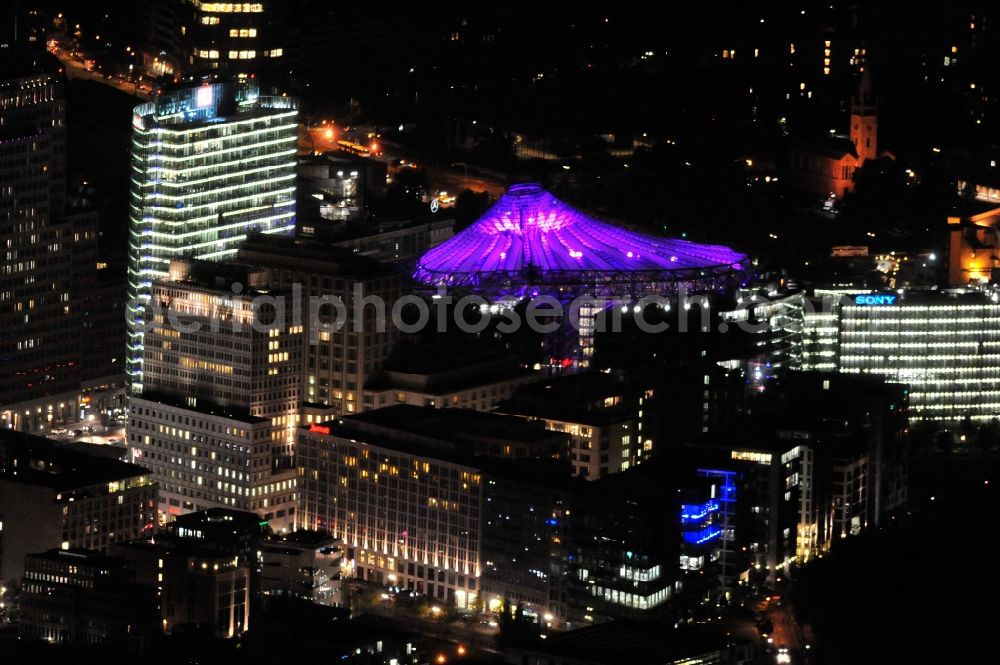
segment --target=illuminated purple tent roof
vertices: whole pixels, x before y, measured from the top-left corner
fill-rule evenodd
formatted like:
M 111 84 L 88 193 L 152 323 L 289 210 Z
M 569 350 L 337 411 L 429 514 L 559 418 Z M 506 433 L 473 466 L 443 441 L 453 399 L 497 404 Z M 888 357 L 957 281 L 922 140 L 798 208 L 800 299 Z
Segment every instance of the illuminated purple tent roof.
M 415 279 L 423 284 L 480 288 L 499 287 L 500 291 L 515 290 L 519 287 L 558 286 L 595 287 L 604 291 L 615 291 L 617 286 L 632 290 L 636 287 L 697 281 L 714 281 L 745 271 L 747 257 L 727 247 L 649 236 L 594 219 L 572 208 L 535 184 L 514 185 L 474 224 L 451 239 L 425 253 L 417 263 Z

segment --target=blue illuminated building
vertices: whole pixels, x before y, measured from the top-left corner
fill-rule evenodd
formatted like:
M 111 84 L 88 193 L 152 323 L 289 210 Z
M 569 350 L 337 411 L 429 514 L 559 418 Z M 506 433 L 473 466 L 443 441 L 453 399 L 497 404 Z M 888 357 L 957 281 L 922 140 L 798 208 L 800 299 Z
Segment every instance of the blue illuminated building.
M 718 573 L 717 577 L 713 575 L 701 579 L 717 581 L 721 594 L 727 594 L 733 558 L 731 550 L 734 546 L 734 518 L 737 494 L 737 475 L 735 471 L 705 468 L 698 468 L 695 475 L 698 479 L 692 492 L 708 498 L 701 502 L 682 503 L 680 507 L 681 547 L 679 563 L 681 570 L 694 571 L 710 570 Z
M 681 509 L 681 524 L 701 524 L 710 514 L 719 511 L 719 501 L 714 499 L 702 504 L 682 504 Z

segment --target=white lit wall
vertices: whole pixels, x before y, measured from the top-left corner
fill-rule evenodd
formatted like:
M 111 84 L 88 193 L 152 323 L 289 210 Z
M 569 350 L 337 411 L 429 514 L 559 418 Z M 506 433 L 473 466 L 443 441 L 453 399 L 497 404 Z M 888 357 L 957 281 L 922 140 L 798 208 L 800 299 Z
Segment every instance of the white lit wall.
M 216 260 L 232 257 L 249 232 L 291 235 L 295 226 L 295 200 L 297 108 L 293 99 L 260 97 L 254 87 L 226 83 L 187 89 L 136 107 L 133 122 L 130 207 L 129 328 L 126 368 L 134 394 L 142 391 L 142 356 L 144 312 L 154 281 L 165 276 L 171 259 L 189 257 Z
M 960 421 L 968 417 L 975 421 L 987 421 L 1000 416 L 1000 304 L 984 299 L 980 301 L 947 301 L 943 296 L 940 303 L 913 303 L 904 301 L 891 305 L 849 305 L 843 307 L 840 319 L 839 368 L 841 372 L 878 374 L 910 386 L 910 420 Z

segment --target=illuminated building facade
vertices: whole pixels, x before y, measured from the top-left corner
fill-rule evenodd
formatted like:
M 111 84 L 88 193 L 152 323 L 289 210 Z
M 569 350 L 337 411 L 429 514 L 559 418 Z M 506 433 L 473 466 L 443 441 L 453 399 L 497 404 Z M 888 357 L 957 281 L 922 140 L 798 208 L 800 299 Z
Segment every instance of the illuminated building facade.
M 483 484 L 489 477 L 484 469 L 492 455 L 509 459 L 528 457 L 558 457 L 565 452 L 566 437 L 549 432 L 537 424 L 493 414 L 402 406 L 382 409 L 300 429 L 297 447 L 301 497 L 298 527 L 326 531 L 343 540 L 346 559 L 354 576 L 377 584 L 408 589 L 445 603 L 462 607 L 472 607 L 481 591 L 486 515 Z
M 592 480 L 636 466 L 654 455 L 654 433 L 650 425 L 655 411 L 654 389 L 642 385 L 640 381 L 627 381 L 624 376 L 595 373 L 589 373 L 554 378 L 524 385 L 518 388 L 512 398 L 500 404 L 497 411 L 544 422 L 547 429 L 569 435 L 571 442 L 569 457 L 573 475 Z
M 572 513 L 572 484 L 567 482 L 566 463 L 533 460 L 509 469 L 507 473 L 486 473 L 483 484 L 484 534 L 482 556 L 483 572 L 480 580 L 484 610 L 498 611 L 505 600 L 523 610 L 526 615 L 535 615 L 543 625 L 555 620 L 564 620 L 570 616 L 570 541 Z
M 854 295 L 855 302 L 840 307 L 838 370 L 843 373 L 879 375 L 909 387 L 910 420 L 928 420 L 957 423 L 967 418 L 983 423 L 1000 416 L 1000 303 L 985 293 L 950 294 L 937 292 L 903 291 L 889 293 L 895 300 L 877 299 L 881 294 Z
M 214 508 L 180 516 L 151 538 L 116 544 L 109 552 L 131 563 L 136 582 L 155 589 L 161 628 L 166 633 L 195 628 L 222 638 L 237 637 L 249 628 L 252 596 L 259 590 L 260 547 L 266 535 L 268 524 L 255 513 L 228 508 Z
M 515 184 L 471 226 L 420 256 L 412 278 L 426 286 L 474 292 L 502 307 L 511 308 L 525 299 L 540 296 L 552 297 L 565 303 L 584 295 L 606 301 L 580 307 L 577 330 L 564 323 L 559 330 L 547 336 L 545 355 L 581 368 L 589 366 L 593 351 L 595 320 L 607 306 L 631 303 L 644 296 L 667 296 L 684 289 L 701 292 L 728 292 L 741 284 L 749 267 L 748 257 L 728 247 L 646 235 L 599 220 L 567 205 L 534 183 Z
M 803 310 L 804 297 L 802 292 L 789 290 L 776 285 L 771 289 L 738 289 L 735 310 L 721 312 L 720 318 L 730 327 L 743 326 L 751 338 L 749 347 L 741 358 L 728 361 L 723 365 L 729 369 L 742 369 L 751 382 L 752 389 L 762 389 L 768 381 L 788 370 L 798 368 L 802 360 Z
M 342 602 L 341 575 L 342 543 L 325 533 L 313 531 L 297 531 L 285 535 L 269 538 L 260 545 L 261 591 L 264 595 L 304 599 L 319 604 L 337 606 Z
M 124 347 L 123 284 L 108 269 L 108 252 L 99 245 L 99 214 L 89 206 L 86 190 L 71 198 L 66 188 L 66 133 L 63 77 L 14 53 L 0 63 L 0 186 L 0 318 L 0 427 L 40 433 L 88 418 L 96 406 L 123 389 L 121 353 Z M 107 391 L 91 391 L 97 385 L 107 386 Z M 87 392 L 106 392 L 98 398 Z
M 735 580 L 734 570 L 736 563 L 733 550 L 735 546 L 735 506 L 738 498 L 737 475 L 734 471 L 711 469 L 697 469 L 697 491 L 690 492 L 680 507 L 681 545 L 679 564 L 682 571 L 708 571 L 716 573 L 724 594 L 728 585 Z
M 593 287 L 593 295 L 622 295 L 630 289 L 652 288 L 661 283 L 696 282 L 702 284 L 742 271 L 746 256 L 728 248 L 644 235 L 594 219 L 562 202 L 535 184 L 520 184 L 514 186 L 474 224 L 451 239 L 427 252 L 418 262 L 414 277 L 423 284 L 493 289 L 502 293 L 530 294 L 535 288 L 549 292 L 554 287 Z
M 112 543 L 140 537 L 150 533 L 155 520 L 156 485 L 147 468 L 63 448 L 48 439 L 0 429 L 0 522 L 3 528 L 0 543 L 0 582 L 6 584 L 23 578 L 25 555 L 55 548 L 82 548 L 103 551 Z
M 123 559 L 107 556 L 88 549 L 56 549 L 28 555 L 25 560 L 25 576 L 22 590 L 19 632 L 22 639 L 44 640 L 54 644 L 85 646 L 105 644 L 125 645 L 138 651 L 150 645 L 150 641 L 160 630 L 153 587 L 134 584 L 133 570 Z
M 117 544 L 110 549 L 110 553 L 127 561 L 134 569 L 136 583 L 156 589 L 162 630 L 165 634 L 192 629 L 202 630 L 220 638 L 238 637 L 250 628 L 251 584 L 252 572 L 246 561 L 239 556 L 180 538 L 158 537 L 154 540 L 138 540 Z
M 479 593 L 482 495 L 480 468 L 361 442 L 356 438 L 362 434 L 341 434 L 338 425 L 331 425 L 329 435 L 318 426 L 302 433 L 298 444 L 302 481 L 301 524 L 309 528 L 326 529 L 343 541 L 356 578 L 383 585 L 405 588 L 460 607 L 470 607 Z
M 310 307 L 303 305 L 304 329 L 300 354 L 303 360 L 301 398 L 305 403 L 330 407 L 338 414 L 359 413 L 376 407 L 363 401 L 363 389 L 368 379 L 380 371 L 400 336 L 399 326 L 393 325 L 390 317 L 394 304 L 400 299 L 401 281 L 398 272 L 367 257 L 357 256 L 322 241 L 267 237 L 258 234 L 251 237 L 239 250 L 239 260 L 266 269 L 268 288 L 291 292 L 300 289 L 303 297 L 317 298 L 316 318 L 309 315 Z M 344 307 L 339 312 L 336 303 Z M 313 330 L 318 321 L 320 328 Z
M 309 228 L 308 236 L 314 234 L 317 228 L 358 217 L 364 209 L 369 180 L 368 172 L 375 170 L 362 159 L 329 154 L 315 154 L 300 158 L 299 164 L 300 190 L 299 214 L 300 224 L 309 218 L 309 223 L 303 225 L 302 232 Z M 331 124 L 325 127 L 321 126 L 309 129 L 324 138 L 334 136 L 335 130 Z M 384 183 L 386 176 L 384 166 L 380 173 Z
M 653 618 L 683 586 L 679 576 L 679 533 L 676 522 L 680 505 L 677 485 L 670 481 L 672 470 L 658 459 L 584 485 L 574 492 L 570 527 L 570 590 L 571 616 L 575 621 L 595 622 L 612 618 Z
M 802 187 L 820 196 L 840 197 L 853 190 L 855 173 L 866 161 L 878 159 L 877 133 L 878 129 L 877 102 L 874 96 L 869 68 L 862 68 L 857 91 L 852 96 L 849 136 L 832 136 L 823 141 L 809 144 L 802 142 L 792 149 L 790 157 L 793 178 Z
M 302 326 L 291 322 L 292 304 L 284 294 L 258 291 L 252 285 L 264 278 L 250 269 L 206 262 L 174 261 L 168 278 L 155 282 L 152 294 L 154 305 L 144 351 L 146 388 L 141 397 L 132 397 L 129 407 L 128 438 L 132 459 L 149 467 L 161 486 L 160 507 L 167 517 L 214 507 L 236 508 L 260 514 L 278 531 L 289 529 L 295 518 L 295 472 L 291 467 L 301 374 Z
M 254 83 L 222 82 L 160 93 L 155 100 L 138 106 L 133 115 L 129 253 L 129 328 L 126 369 L 133 394 L 142 392 L 142 355 L 144 319 L 154 281 L 166 276 L 170 260 L 188 257 L 216 260 L 231 258 L 248 233 L 291 234 L 295 229 L 296 102 L 290 98 L 260 96 Z
M 197 0 L 185 0 L 193 10 L 191 25 L 184 25 L 184 32 L 191 31 L 187 41 L 191 45 L 188 68 L 193 71 L 226 71 L 232 73 L 248 74 L 258 72 L 265 63 L 284 57 L 284 49 L 274 44 L 275 36 L 274 22 L 268 7 L 271 2 L 216 2 Z
M 682 529 L 686 514 L 695 527 L 692 537 L 684 540 L 719 539 L 722 581 L 731 589 L 737 578 L 753 583 L 769 580 L 829 551 L 835 542 L 885 524 L 894 514 L 906 509 L 907 496 L 907 389 L 877 377 L 815 372 L 793 372 L 781 378 L 745 422 L 737 422 L 730 431 L 715 431 L 704 442 L 691 446 L 691 462 L 701 488 L 704 477 L 717 481 L 720 489 L 682 513 Z M 717 512 L 711 510 L 711 500 L 731 492 L 737 507 L 725 516 L 726 504 L 720 500 Z M 718 535 L 708 530 L 710 523 L 726 523 Z
M 841 305 L 845 302 L 850 302 L 855 295 L 869 293 L 862 289 L 817 289 L 804 300 L 805 306 L 803 314 L 802 335 L 801 370 L 826 372 L 837 371 L 839 350 L 840 315 Z
M 956 215 L 948 217 L 949 245 L 949 284 L 954 285 L 974 285 L 995 283 L 1000 275 L 1000 237 L 997 232 L 997 228 L 1000 223 L 1000 208 L 990 208 L 967 216 Z M 1000 189 L 976 186 L 977 193 L 980 189 L 987 191 L 981 197 L 990 201 L 994 206 L 1000 195 Z

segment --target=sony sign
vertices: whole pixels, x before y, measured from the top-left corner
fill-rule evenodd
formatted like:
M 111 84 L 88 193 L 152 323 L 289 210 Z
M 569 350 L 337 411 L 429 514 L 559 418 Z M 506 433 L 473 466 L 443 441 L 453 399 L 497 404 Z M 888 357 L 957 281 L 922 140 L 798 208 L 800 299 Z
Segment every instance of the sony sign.
M 893 294 L 869 294 L 867 295 L 856 295 L 854 301 L 856 305 L 895 305 L 897 300 L 897 295 Z

